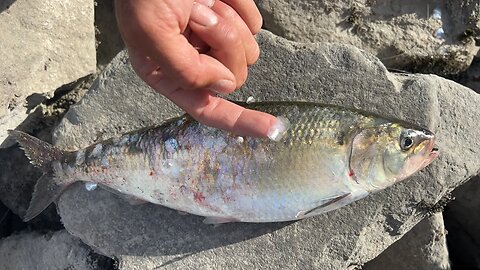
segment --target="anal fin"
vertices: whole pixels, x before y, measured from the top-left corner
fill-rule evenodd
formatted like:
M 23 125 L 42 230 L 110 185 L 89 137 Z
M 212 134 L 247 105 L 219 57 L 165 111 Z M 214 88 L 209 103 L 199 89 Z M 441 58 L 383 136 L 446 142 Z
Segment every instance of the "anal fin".
M 313 216 L 333 210 L 335 208 L 329 209 L 327 211 L 327 207 L 339 202 L 348 196 L 352 194 L 350 193 L 344 193 L 346 194 L 339 195 L 326 200 L 322 200 L 320 205 L 308 210 L 303 210 L 298 212 L 295 218 L 302 219 L 309 216 Z

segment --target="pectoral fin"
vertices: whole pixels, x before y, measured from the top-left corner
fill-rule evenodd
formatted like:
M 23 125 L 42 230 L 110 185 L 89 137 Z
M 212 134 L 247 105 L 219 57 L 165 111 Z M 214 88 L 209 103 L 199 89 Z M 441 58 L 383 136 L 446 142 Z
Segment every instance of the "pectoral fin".
M 329 206 L 342 200 L 348 196 L 352 194 L 350 193 L 346 193 L 341 195 L 330 198 L 326 200 L 322 200 L 319 205 L 313 208 L 308 210 L 304 210 L 297 213 L 296 218 L 301 219 L 306 218 L 304 217 L 314 216 L 335 209 L 333 208 L 328 209 L 328 205 Z
M 234 218 L 228 217 L 206 217 L 203 222 L 205 224 L 220 224 L 234 222 L 238 222 L 238 220 Z

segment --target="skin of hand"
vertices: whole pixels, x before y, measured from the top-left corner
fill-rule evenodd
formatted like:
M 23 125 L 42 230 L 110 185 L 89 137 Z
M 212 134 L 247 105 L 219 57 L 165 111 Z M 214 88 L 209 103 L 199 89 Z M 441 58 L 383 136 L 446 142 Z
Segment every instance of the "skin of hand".
M 261 29 L 262 18 L 253 0 L 115 0 L 115 7 L 119 28 L 128 50 L 132 66 L 141 79 L 155 90 L 168 98 L 201 123 L 229 131 L 239 135 L 264 137 L 272 133 L 271 128 L 277 124 L 277 118 L 265 113 L 247 109 L 221 98 L 216 94 L 228 94 L 240 87 L 246 80 L 248 66 L 256 62 L 259 56 L 259 47 L 253 36 Z

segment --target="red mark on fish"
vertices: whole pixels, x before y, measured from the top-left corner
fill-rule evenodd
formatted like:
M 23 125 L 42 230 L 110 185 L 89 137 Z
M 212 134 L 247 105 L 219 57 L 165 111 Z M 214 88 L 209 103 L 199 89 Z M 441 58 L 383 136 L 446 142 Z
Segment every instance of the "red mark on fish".
M 205 199 L 204 195 L 200 192 L 194 192 L 194 198 L 195 202 L 200 203 L 198 204 L 203 204 L 205 203 Z

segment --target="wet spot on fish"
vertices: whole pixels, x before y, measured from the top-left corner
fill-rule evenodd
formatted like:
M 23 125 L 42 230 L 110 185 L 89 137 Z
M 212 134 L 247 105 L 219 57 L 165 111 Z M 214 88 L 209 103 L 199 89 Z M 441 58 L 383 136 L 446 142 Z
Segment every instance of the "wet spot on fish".
M 174 138 L 169 138 L 164 142 L 165 148 L 168 151 L 166 152 L 172 153 L 176 151 L 177 151 L 178 147 L 178 143 L 176 139 Z
M 86 182 L 88 183 L 85 183 L 85 188 L 87 191 L 91 191 L 95 190 L 98 186 L 97 183 L 90 182 Z
M 89 156 L 91 158 L 92 158 L 96 157 L 100 155 L 103 148 L 103 145 L 99 143 L 100 144 L 95 145 L 94 149 L 91 152 Z
M 83 150 L 79 150 L 76 155 L 76 164 L 79 165 L 83 164 L 85 160 L 85 150 L 81 149 Z
M 206 149 L 210 149 L 216 152 L 220 152 L 225 148 L 227 144 L 224 139 L 225 138 L 219 137 L 216 138 L 212 136 L 206 136 L 202 143 L 202 146 Z
M 177 164 L 174 160 L 166 160 L 162 162 L 163 167 L 162 165 L 161 169 L 162 173 L 167 176 L 172 177 L 179 177 L 182 170 L 183 169 L 179 166 Z

